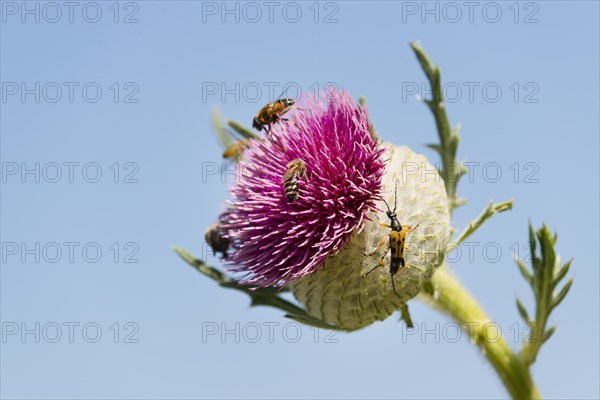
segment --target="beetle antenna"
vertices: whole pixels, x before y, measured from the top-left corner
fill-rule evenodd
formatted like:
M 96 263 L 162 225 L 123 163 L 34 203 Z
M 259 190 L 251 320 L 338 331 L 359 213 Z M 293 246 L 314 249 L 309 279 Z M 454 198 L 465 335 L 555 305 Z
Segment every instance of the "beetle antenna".
M 388 210 L 389 213 L 390 209 L 390 208 L 388 204 L 385 200 L 385 199 L 382 198 L 382 200 L 385 204 Z
M 395 189 L 394 206 L 394 211 L 393 211 L 395 214 L 397 203 L 397 188 L 398 180 L 396 180 L 395 185 Z

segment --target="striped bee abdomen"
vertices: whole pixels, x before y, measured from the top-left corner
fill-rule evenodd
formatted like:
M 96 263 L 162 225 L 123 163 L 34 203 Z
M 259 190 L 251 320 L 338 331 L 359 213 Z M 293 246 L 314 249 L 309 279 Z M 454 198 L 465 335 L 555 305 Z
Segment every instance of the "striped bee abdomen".
M 293 202 L 297 200 L 298 196 L 299 189 L 297 176 L 293 175 L 295 176 L 292 177 L 284 183 L 284 193 L 286 197 L 289 202 Z
M 297 200 L 299 195 L 299 179 L 306 176 L 306 170 L 304 161 L 300 159 L 294 159 L 287 164 L 287 169 L 282 178 L 282 181 L 284 190 L 284 194 L 288 202 L 293 202 Z

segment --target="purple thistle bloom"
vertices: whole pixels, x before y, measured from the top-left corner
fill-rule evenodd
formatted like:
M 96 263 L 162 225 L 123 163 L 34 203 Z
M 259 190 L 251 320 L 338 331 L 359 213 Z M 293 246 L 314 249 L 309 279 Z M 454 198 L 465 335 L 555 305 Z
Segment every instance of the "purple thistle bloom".
M 383 150 L 370 133 L 366 109 L 356 104 L 347 92 L 327 92 L 328 105 L 305 98 L 286 116 L 290 121 L 280 121 L 271 128 L 272 140 L 253 140 L 244 153 L 243 176 L 239 177 L 230 191 L 232 197 L 221 220 L 224 234 L 231 242 L 234 251 L 225 261 L 230 271 L 245 273 L 243 283 L 261 286 L 282 286 L 293 280 L 315 272 L 327 256 L 340 250 L 355 230 L 362 230 L 367 213 L 376 209 L 375 202 L 380 197 L 381 181 L 384 171 Z M 307 178 L 298 178 L 299 196 L 295 202 L 289 202 L 284 193 L 282 179 L 288 163 L 298 158 L 305 162 Z

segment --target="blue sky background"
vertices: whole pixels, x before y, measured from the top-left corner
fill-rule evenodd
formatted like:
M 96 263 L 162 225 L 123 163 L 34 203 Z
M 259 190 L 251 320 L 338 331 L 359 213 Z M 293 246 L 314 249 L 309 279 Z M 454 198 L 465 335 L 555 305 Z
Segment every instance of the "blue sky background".
M 469 240 L 478 243 L 471 258 L 466 247 L 453 265 L 456 274 L 500 326 L 504 335 L 516 349 L 515 332 L 525 333 L 513 301 L 518 294 L 531 309 L 533 299 L 512 260 L 512 248 L 526 245 L 528 219 L 537 227 L 544 222 L 560 234 L 557 247 L 565 260 L 572 257 L 575 282 L 570 295 L 550 319 L 560 327 L 542 350 L 532 372 L 542 394 L 548 398 L 599 398 L 599 181 L 599 7 L 596 1 L 478 2 L 470 18 L 468 6 L 441 3 L 356 1 L 278 3 L 270 23 L 267 6 L 258 1 L 262 16 L 253 24 L 256 10 L 237 2 L 239 20 L 222 13 L 222 2 L 158 1 L 76 3 L 70 23 L 69 10 L 39 3 L 40 21 L 22 11 L 22 3 L 34 10 L 36 2 L 2 2 L 1 49 L 2 266 L 1 275 L 2 350 L 0 395 L 5 398 L 494 398 L 507 396 L 493 371 L 464 335 L 459 339 L 446 318 L 415 301 L 410 304 L 415 323 L 435 333 L 408 336 L 395 316 L 353 334 L 319 335 L 303 326 L 295 343 L 296 329 L 276 309 L 249 308 L 246 296 L 220 288 L 182 262 L 169 247 L 175 243 L 202 257 L 204 229 L 216 218 L 228 193 L 219 175 L 202 176 L 202 171 L 220 161 L 221 150 L 209 127 L 210 110 L 218 106 L 223 115 L 249 124 L 256 111 L 269 100 L 265 82 L 277 82 L 276 96 L 286 82 L 294 82 L 307 92 L 331 83 L 365 97 L 379 136 L 437 158 L 423 145 L 438 140 L 430 113 L 408 90 L 426 81 L 407 43 L 417 38 L 441 69 L 448 96 L 457 100 L 446 104 L 452 123 L 462 122 L 459 158 L 481 164 L 459 184 L 459 193 L 470 201 L 455 213 L 453 223 L 459 230 L 493 200 L 515 199 L 514 210 L 495 217 Z M 235 89 L 236 82 L 249 90 L 225 97 L 205 91 L 213 83 Z M 207 326 L 234 329 L 239 322 L 239 344 L 234 335 L 201 337 Z M 39 103 L 33 93 L 21 98 L 21 83 L 32 89 L 40 81 Z M 33 168 L 40 163 L 40 182 L 31 174 L 21 178 L 21 167 Z M 40 243 L 39 262 L 24 252 L 21 243 L 31 249 Z M 40 343 L 32 333 L 21 337 L 22 328 L 34 330 L 39 322 Z M 64 242 L 78 242 L 71 261 Z M 53 184 L 55 163 L 61 165 L 62 177 Z M 72 103 L 65 82 L 75 82 Z M 88 182 L 99 168 L 103 174 L 96 183 Z M 73 183 L 64 163 L 74 163 Z M 264 89 L 261 96 L 251 91 L 254 82 Z M 255 344 L 251 341 L 258 325 L 262 335 Z M 56 86 L 63 87 L 62 95 L 54 104 Z M 71 344 L 68 323 L 76 324 Z M 57 258 L 54 243 L 59 243 L 63 254 Z M 270 322 L 274 324 L 272 344 L 268 336 Z M 438 11 L 438 15 L 424 13 L 425 6 Z M 57 324 L 63 332 L 54 344 Z M 103 91 L 94 103 L 95 86 Z M 93 263 L 97 246 L 103 254 Z

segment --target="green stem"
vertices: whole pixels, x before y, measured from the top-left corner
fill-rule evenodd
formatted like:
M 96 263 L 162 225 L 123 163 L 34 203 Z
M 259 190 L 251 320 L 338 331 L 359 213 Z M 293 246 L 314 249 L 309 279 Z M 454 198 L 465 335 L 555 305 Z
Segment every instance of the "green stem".
M 479 347 L 486 358 L 496 371 L 505 387 L 513 399 L 537 399 L 542 398 L 534 384 L 528 366 L 510 348 L 504 338 L 488 337 L 487 331 L 492 322 L 471 296 L 443 265 L 435 273 L 431 281 L 435 293 L 429 294 L 423 291 L 419 298 L 423 301 L 449 316 L 460 325 L 467 333 L 471 342 Z
M 490 202 L 487 207 L 475 220 L 471 221 L 468 225 L 459 235 L 457 239 L 452 242 L 448 245 L 447 252 L 450 252 L 461 244 L 484 223 L 496 213 L 506 211 L 512 209 L 512 200 L 508 200 L 501 203 L 493 204 L 493 202 Z
M 456 155 L 459 139 L 458 133 L 460 129 L 460 124 L 452 128 L 447 115 L 443 96 L 440 70 L 429 58 L 421 47 L 416 43 L 411 41 L 410 45 L 414 52 L 431 86 L 432 92 L 432 98 L 429 100 L 424 100 L 433 115 L 441 144 L 433 144 L 428 146 L 438 152 L 442 160 L 442 164 L 441 173 L 444 178 L 447 194 L 449 198 L 451 207 L 451 211 L 463 203 L 456 198 L 456 186 L 461 176 L 467 172 L 463 165 L 456 162 Z

